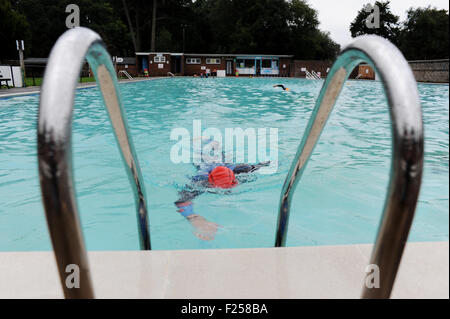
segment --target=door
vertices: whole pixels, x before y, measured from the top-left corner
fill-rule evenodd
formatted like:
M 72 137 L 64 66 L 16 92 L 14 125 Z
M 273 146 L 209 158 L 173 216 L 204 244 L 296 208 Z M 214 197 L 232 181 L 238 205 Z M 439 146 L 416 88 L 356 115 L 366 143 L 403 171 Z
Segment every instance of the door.
M 257 76 L 261 75 L 261 59 L 256 59 L 255 62 L 256 74 Z
M 171 59 L 172 64 L 171 65 L 171 71 L 173 74 L 177 74 L 181 73 L 181 57 L 179 56 L 172 56 Z
M 233 73 L 233 61 L 231 60 L 227 60 L 226 63 L 226 75 L 232 75 Z
M 175 64 L 175 68 L 176 74 L 182 73 L 181 72 L 181 58 L 182 57 L 178 56 L 175 62 L 176 62 Z
M 146 68 L 148 71 L 148 59 L 147 57 L 143 57 L 142 60 L 142 70 L 143 72 Z

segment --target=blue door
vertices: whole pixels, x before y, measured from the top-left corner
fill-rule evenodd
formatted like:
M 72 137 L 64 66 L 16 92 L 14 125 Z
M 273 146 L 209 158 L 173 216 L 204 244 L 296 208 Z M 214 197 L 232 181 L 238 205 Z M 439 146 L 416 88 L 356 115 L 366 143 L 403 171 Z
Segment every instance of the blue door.
M 143 57 L 142 60 L 142 70 L 149 69 L 148 66 L 148 57 Z

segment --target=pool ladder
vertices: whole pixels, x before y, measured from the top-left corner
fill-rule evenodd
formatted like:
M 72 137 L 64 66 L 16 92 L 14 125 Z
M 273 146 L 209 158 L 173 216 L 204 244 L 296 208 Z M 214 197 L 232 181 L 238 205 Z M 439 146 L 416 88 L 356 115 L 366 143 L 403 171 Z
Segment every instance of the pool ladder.
M 386 39 L 376 36 L 361 36 L 343 50 L 332 67 L 320 92 L 301 142 L 282 189 L 277 225 L 275 247 L 285 246 L 291 202 L 294 191 L 306 167 L 308 161 L 347 78 L 355 67 L 362 62 L 369 63 L 380 75 L 387 97 L 391 121 L 392 143 L 392 159 L 390 177 L 383 213 L 370 263 L 378 266 L 380 270 L 380 288 L 363 288 L 362 298 L 389 298 L 413 218 L 419 194 L 423 169 L 424 139 L 421 107 L 415 78 L 407 62 L 399 50 Z
M 48 226 L 63 289 L 66 298 L 94 298 L 85 246 L 78 213 L 73 176 L 71 140 L 72 114 L 78 75 L 86 57 L 99 85 L 127 173 L 133 190 L 137 212 L 140 246 L 144 250 L 151 250 L 147 211 L 146 194 L 140 168 L 128 128 L 125 114 L 117 87 L 117 78 L 111 58 L 98 34 L 86 28 L 79 27 L 65 32 L 57 41 L 50 54 L 41 90 L 38 125 L 38 160 L 41 191 Z M 64 282 L 66 267 L 71 264 L 78 265 L 80 272 L 80 289 L 68 289 Z
M 133 190 L 137 212 L 140 246 L 143 250 L 151 250 L 145 191 L 140 169 L 129 132 L 125 115 L 117 88 L 117 79 L 111 59 L 99 35 L 87 28 L 75 28 L 66 32 L 59 38 L 51 52 L 45 73 L 40 100 L 38 127 L 38 159 L 42 198 L 62 286 L 66 298 L 94 298 L 85 246 L 79 220 L 73 181 L 71 146 L 71 127 L 75 90 L 80 69 L 86 57 L 98 82 Z M 382 219 L 370 262 L 380 267 L 380 288 L 363 288 L 362 298 L 389 298 L 414 215 L 420 187 L 423 165 L 423 135 L 422 118 L 416 82 L 407 62 L 397 48 L 385 39 L 375 36 L 361 36 L 343 50 L 327 76 L 298 150 L 282 189 L 275 242 L 276 247 L 285 246 L 292 195 L 346 80 L 355 66 L 362 62 L 370 63 L 378 72 L 386 90 L 392 124 L 393 151 L 390 181 Z M 70 289 L 65 286 L 66 266 L 76 264 L 80 269 L 80 289 Z

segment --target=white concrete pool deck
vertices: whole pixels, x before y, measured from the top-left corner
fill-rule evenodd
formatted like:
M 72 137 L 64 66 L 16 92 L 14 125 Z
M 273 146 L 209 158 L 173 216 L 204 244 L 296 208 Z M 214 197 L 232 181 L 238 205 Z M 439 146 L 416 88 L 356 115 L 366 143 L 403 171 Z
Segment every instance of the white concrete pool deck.
M 325 246 L 278 248 L 199 250 L 147 251 L 97 251 L 88 253 L 96 297 L 103 298 L 239 298 L 359 298 L 364 281 L 365 268 L 369 261 L 372 245 L 345 245 L 343 246 Z M 407 243 L 391 298 L 449 298 L 449 242 Z M 0 298 L 63 298 L 53 252 L 0 252 Z

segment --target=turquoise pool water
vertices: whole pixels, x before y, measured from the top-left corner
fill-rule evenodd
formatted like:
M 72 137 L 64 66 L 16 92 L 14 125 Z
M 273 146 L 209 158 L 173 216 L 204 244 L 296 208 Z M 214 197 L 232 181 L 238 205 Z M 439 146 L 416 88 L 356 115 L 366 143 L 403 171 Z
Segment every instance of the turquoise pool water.
M 172 78 L 120 85 L 129 123 L 145 181 L 149 204 L 152 245 L 154 249 L 268 247 L 273 246 L 280 191 L 322 84 L 318 81 L 286 78 L 232 78 L 218 79 Z M 385 97 L 380 82 L 351 81 L 346 84 L 294 196 L 287 242 L 289 246 L 310 245 L 329 245 L 373 242 L 381 215 L 388 180 L 390 163 L 390 126 Z M 117 149 L 106 111 L 97 88 L 77 91 L 73 129 L 74 171 L 80 214 L 87 246 L 91 250 L 118 250 L 139 249 L 134 203 L 128 180 Z M 172 128 L 183 127 L 192 132 L 193 119 L 202 121 L 202 128 L 278 128 L 278 171 L 273 174 L 255 176 L 232 190 L 229 195 L 203 194 L 194 200 L 195 210 L 208 219 L 222 225 L 213 241 L 208 242 L 196 239 L 188 222 L 177 213 L 173 203 L 177 198 L 177 193 L 195 172 L 193 164 L 175 164 L 170 161 L 170 151 L 175 142 L 169 139 Z M 41 202 L 36 160 L 36 136 L 38 95 L 0 99 L 0 251 L 50 250 L 51 246 Z M 425 170 L 419 202 L 409 241 L 433 241 L 448 240 L 449 214 L 449 86 L 419 84 L 425 123 Z M 291 89 L 288 93 L 272 87 L 281 82 Z

